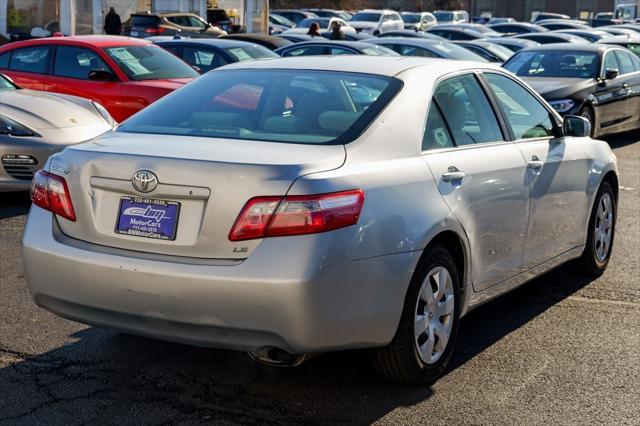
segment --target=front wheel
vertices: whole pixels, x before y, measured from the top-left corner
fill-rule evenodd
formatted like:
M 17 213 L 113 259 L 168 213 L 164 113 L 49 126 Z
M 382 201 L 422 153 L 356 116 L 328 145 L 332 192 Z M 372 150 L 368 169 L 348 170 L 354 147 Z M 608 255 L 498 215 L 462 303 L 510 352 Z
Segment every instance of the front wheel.
M 579 271 L 591 275 L 601 275 L 605 270 L 609 262 L 613 245 L 615 230 L 615 226 L 617 215 L 617 208 L 615 194 L 612 185 L 608 182 L 604 181 L 599 188 L 591 214 L 590 218 L 586 245 L 582 256 L 576 261 L 575 265 Z
M 590 122 L 591 126 L 591 131 L 590 136 L 593 137 L 595 136 L 596 123 L 595 122 L 595 115 L 593 110 L 591 106 L 587 105 L 580 110 L 579 115 L 580 116 L 586 119 Z
M 374 350 L 372 354 L 372 362 L 375 369 L 382 377 L 392 381 L 408 384 L 432 384 L 443 374 L 452 355 L 458 327 L 460 308 L 460 281 L 454 261 L 450 253 L 444 247 L 436 246 L 427 250 L 412 280 L 407 293 L 399 326 L 394 338 L 388 346 Z

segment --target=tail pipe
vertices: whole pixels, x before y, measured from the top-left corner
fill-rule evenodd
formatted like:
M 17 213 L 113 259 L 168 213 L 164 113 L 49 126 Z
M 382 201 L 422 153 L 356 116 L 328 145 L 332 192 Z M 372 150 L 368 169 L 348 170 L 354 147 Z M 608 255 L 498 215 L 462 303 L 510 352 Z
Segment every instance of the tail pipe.
M 259 347 L 255 352 L 248 352 L 249 356 L 256 361 L 260 363 L 272 366 L 285 367 L 295 367 L 300 365 L 308 358 L 308 354 L 293 354 L 279 348 L 270 346 Z

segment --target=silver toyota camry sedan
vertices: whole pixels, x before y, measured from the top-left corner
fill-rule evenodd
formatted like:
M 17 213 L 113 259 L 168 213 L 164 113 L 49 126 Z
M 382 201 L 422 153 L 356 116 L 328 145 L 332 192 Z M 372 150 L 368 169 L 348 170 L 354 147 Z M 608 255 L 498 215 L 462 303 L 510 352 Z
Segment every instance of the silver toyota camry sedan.
M 272 364 L 295 365 L 311 354 L 354 348 L 370 348 L 373 365 L 384 377 L 398 382 L 429 384 L 442 375 L 452 354 L 460 318 L 473 308 L 571 259 L 579 272 L 598 275 L 606 269 L 613 245 L 618 189 L 616 158 L 606 143 L 589 138 L 589 123 L 581 117 L 561 117 L 538 95 L 506 70 L 486 64 L 423 58 L 342 56 L 277 59 L 232 65 L 211 72 L 138 113 L 114 131 L 53 156 L 33 180 L 31 209 L 23 240 L 24 261 L 30 292 L 37 304 L 61 316 L 87 324 L 188 344 L 248 351 L 255 359 Z
M 44 165 L 50 155 L 60 151 L 71 144 L 87 141 L 112 129 L 116 123 L 103 106 L 92 101 L 74 96 L 21 89 L 5 76 L 0 73 L 0 192 L 9 191 L 24 191 L 29 190 L 34 173 Z

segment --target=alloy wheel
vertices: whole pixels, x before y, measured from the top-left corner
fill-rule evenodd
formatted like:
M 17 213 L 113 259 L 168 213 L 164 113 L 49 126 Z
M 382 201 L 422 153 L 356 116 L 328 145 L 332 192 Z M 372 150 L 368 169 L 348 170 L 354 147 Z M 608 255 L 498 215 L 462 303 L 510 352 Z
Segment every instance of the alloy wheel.
M 594 248 L 596 260 L 600 263 L 604 263 L 606 261 L 609 254 L 611 244 L 613 229 L 613 203 L 609 193 L 604 193 L 602 197 L 600 198 L 597 210 L 594 231 Z
M 455 297 L 452 279 L 447 269 L 441 266 L 432 269 L 427 275 L 421 286 L 416 305 L 414 326 L 415 342 L 418 353 L 422 361 L 427 364 L 432 364 L 438 361 L 446 349 L 451 333 L 454 320 Z

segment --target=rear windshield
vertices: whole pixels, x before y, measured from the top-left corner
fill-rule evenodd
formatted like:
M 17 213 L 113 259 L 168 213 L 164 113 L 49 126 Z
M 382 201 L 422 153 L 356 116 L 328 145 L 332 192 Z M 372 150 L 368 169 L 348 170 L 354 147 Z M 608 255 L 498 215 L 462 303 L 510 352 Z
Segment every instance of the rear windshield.
M 416 23 L 420 21 L 421 16 L 422 15 L 418 14 L 403 13 L 401 16 L 404 22 L 407 23 Z
M 148 45 L 150 46 L 123 46 L 106 48 L 105 51 L 118 65 L 122 70 L 130 79 L 135 80 L 174 79 L 177 78 L 195 78 L 199 75 L 195 70 L 172 54 L 158 46 Z
M 599 59 L 596 53 L 587 52 L 565 51 L 521 51 L 511 58 L 504 66 L 508 70 L 519 76 L 528 77 L 553 77 L 576 78 L 595 78 L 599 72 Z
M 328 71 L 255 69 L 251 70 L 223 70 L 207 73 L 192 83 L 154 103 L 131 118 L 118 128 L 120 132 L 178 135 L 288 143 L 313 144 L 345 144 L 358 137 L 401 88 L 402 83 L 395 78 L 365 74 Z
M 133 16 L 131 20 L 131 24 L 132 26 L 141 27 L 153 27 L 157 25 L 159 21 L 159 18 L 155 16 Z
M 263 46 L 253 45 L 247 46 L 242 46 L 227 48 L 224 49 L 227 53 L 233 57 L 238 62 L 255 59 L 272 58 L 276 58 L 280 56 Z
M 381 16 L 381 14 L 377 13 L 368 13 L 364 12 L 366 13 L 357 13 L 349 20 L 356 22 L 378 22 Z
M 449 21 L 453 20 L 453 13 L 451 12 L 434 12 L 434 16 L 435 16 L 437 21 Z

